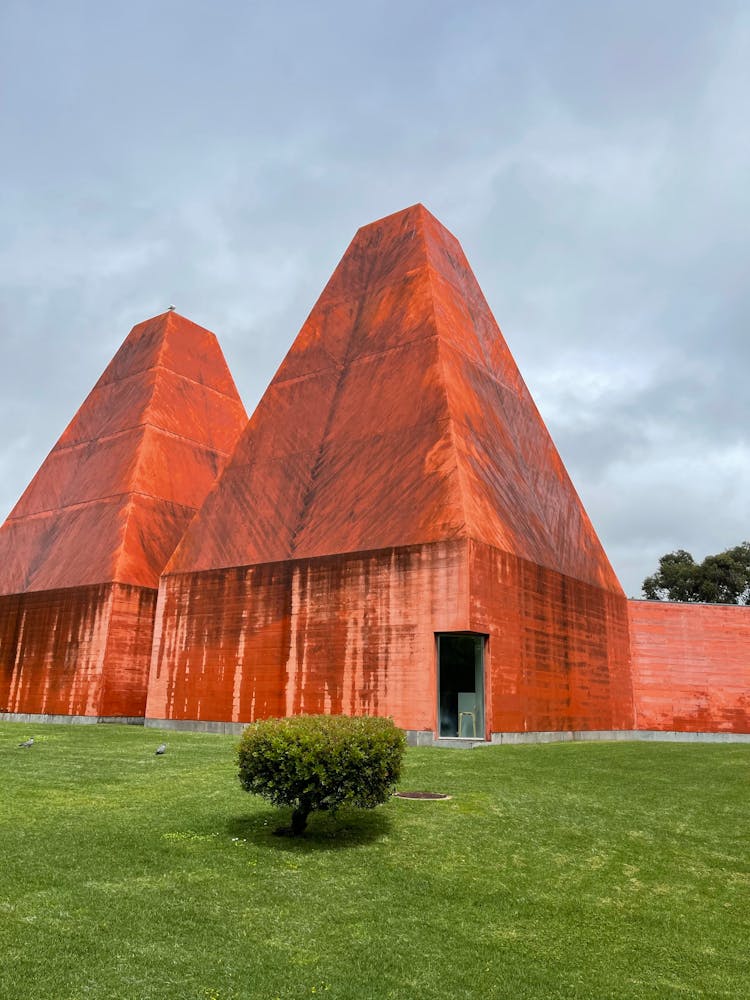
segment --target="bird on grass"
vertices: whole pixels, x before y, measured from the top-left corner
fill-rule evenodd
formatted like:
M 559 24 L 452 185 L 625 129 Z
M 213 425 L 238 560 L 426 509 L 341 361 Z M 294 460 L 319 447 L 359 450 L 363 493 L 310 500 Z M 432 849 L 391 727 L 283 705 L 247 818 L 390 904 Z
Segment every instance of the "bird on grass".
M 29 748 L 34 745 L 34 738 L 32 737 L 25 741 L 18 744 L 19 748 Z
M 166 743 L 161 743 L 155 751 L 155 755 L 165 755 L 167 747 Z

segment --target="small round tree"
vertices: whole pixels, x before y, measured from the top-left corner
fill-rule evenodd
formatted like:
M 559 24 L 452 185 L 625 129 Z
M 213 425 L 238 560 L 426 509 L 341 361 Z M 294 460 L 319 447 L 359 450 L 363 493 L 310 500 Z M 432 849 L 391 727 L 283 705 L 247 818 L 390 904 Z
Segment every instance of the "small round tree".
M 287 831 L 296 836 L 304 832 L 310 813 L 317 810 L 335 811 L 345 805 L 370 809 L 386 801 L 400 777 L 405 741 L 404 733 L 389 719 L 367 716 L 353 717 L 343 716 L 305 715 L 286 718 L 268 719 L 251 724 L 245 730 L 238 748 L 239 780 L 246 791 L 263 796 L 277 806 L 287 806 L 293 808 L 291 829 Z

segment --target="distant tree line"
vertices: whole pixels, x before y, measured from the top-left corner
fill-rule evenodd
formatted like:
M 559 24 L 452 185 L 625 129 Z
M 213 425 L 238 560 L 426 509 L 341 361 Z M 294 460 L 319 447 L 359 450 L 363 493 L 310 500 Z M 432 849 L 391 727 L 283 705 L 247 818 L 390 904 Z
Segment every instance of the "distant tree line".
M 696 563 L 691 554 L 683 549 L 668 553 L 660 558 L 658 571 L 643 581 L 643 593 L 647 599 L 683 602 L 697 602 L 746 605 L 750 603 L 750 542 L 743 543 L 715 555 L 709 555 L 700 563 Z

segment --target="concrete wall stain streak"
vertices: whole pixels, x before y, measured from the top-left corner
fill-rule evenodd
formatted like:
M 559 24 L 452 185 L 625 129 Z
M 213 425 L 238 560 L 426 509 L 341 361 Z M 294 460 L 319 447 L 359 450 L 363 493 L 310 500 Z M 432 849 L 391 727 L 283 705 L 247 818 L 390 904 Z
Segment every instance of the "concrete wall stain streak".
M 114 584 L 106 647 L 102 667 L 102 687 L 97 714 L 106 717 L 120 717 L 131 718 L 145 715 L 147 688 L 152 646 L 157 592 L 151 589 Z
M 6 596 L 0 597 L 0 663 L 2 670 L 2 686 L 0 690 L 0 704 L 6 711 L 43 714 L 80 715 L 98 714 L 103 658 L 112 603 L 112 585 L 101 584 L 93 586 Z

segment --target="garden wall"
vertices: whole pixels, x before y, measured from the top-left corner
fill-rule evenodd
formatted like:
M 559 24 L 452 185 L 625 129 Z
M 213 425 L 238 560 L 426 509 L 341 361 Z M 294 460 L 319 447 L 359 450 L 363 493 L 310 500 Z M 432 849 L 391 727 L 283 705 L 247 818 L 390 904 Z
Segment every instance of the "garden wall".
M 734 606 L 669 603 L 644 601 L 628 601 L 636 729 L 682 732 L 707 732 L 750 733 L 750 608 Z

